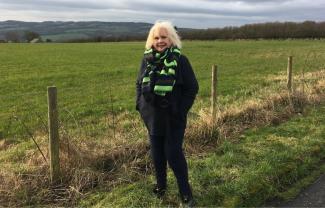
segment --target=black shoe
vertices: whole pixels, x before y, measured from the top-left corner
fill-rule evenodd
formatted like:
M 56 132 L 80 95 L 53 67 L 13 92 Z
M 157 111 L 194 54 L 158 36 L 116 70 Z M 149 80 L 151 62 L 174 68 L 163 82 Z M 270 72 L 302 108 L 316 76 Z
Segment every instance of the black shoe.
M 187 208 L 195 207 L 196 204 L 192 196 L 182 196 L 182 202 L 184 207 L 189 207 Z
M 155 185 L 153 191 L 154 194 L 159 198 L 163 197 L 166 191 L 166 187 L 161 187 L 157 185 Z

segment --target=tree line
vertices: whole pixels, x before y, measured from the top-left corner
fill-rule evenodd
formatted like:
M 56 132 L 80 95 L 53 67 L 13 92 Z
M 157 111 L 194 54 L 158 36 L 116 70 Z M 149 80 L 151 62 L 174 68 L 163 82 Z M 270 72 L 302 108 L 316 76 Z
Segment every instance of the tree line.
M 123 35 L 105 36 L 100 36 L 100 35 L 88 38 L 79 38 L 63 40 L 61 42 L 73 43 L 77 43 L 94 42 L 113 42 L 132 41 L 143 41 L 148 37 L 144 34 L 139 34 L 137 35 Z
M 306 38 L 316 39 L 325 38 L 325 22 L 306 21 L 301 23 L 289 22 L 280 23 L 280 22 L 265 23 L 244 25 L 239 27 L 231 27 L 217 28 L 201 30 L 196 30 L 188 31 L 181 33 L 182 39 L 197 40 L 204 40 L 227 39 L 280 39 L 297 38 L 301 38 L 308 39 Z
M 32 41 L 36 39 L 38 39 L 38 41 L 42 42 L 42 39 L 40 34 L 36 32 L 27 30 L 23 31 L 9 31 L 4 34 L 5 41 L 8 42 L 16 42 L 14 43 L 23 42 L 28 42 Z

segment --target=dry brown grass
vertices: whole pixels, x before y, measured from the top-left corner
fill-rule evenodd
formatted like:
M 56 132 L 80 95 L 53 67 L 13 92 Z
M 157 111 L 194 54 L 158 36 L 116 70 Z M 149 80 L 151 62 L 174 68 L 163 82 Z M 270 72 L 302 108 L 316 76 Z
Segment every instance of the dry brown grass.
M 48 164 L 37 150 L 27 150 L 24 159 L 18 163 L 29 168 L 19 173 L 8 161 L 7 168 L 0 169 L 0 204 L 3 206 L 19 206 L 34 205 L 39 203 L 49 205 L 72 206 L 76 205 L 76 202 L 92 189 L 99 185 L 106 186 L 108 190 L 121 183 L 136 181 L 151 169 L 149 162 L 148 154 L 149 148 L 145 142 L 136 144 L 132 144 L 110 148 L 94 142 L 85 141 L 78 143 L 77 141 L 71 142 L 66 137 L 61 137 L 60 144 L 60 148 L 61 180 L 59 184 L 51 185 L 49 175 L 49 168 Z M 47 147 L 46 138 L 37 137 L 37 141 L 43 152 L 48 156 Z
M 0 205 L 5 206 L 21 206 L 41 204 L 60 206 L 73 206 L 92 189 L 99 186 L 108 190 L 122 183 L 129 183 L 144 177 L 152 171 L 149 155 L 149 146 L 146 138 L 140 141 L 139 137 L 145 137 L 145 131 L 139 118 L 126 112 L 118 115 L 109 115 L 103 119 L 110 123 L 114 119 L 114 125 L 101 142 L 96 142 L 88 138 L 84 139 L 81 135 L 71 135 L 63 125 L 61 126 L 60 155 L 62 175 L 61 183 L 55 186 L 50 184 L 47 163 L 36 149 L 26 151 L 24 159 L 20 163 L 29 168 L 22 172 L 18 172 L 11 167 L 10 161 L 0 169 Z M 245 129 L 270 125 L 277 125 L 287 120 L 295 114 L 304 112 L 304 107 L 311 104 L 315 105 L 325 100 L 325 70 L 317 72 L 305 74 L 304 78 L 294 78 L 305 83 L 304 87 L 297 85 L 293 93 L 289 93 L 285 90 L 266 90 L 256 98 L 250 99 L 240 105 L 234 104 L 217 113 L 216 122 L 212 123 L 209 109 L 202 109 L 197 113 L 198 117 L 189 121 L 185 141 L 185 148 L 187 153 L 193 155 L 201 155 L 213 149 L 223 140 L 239 138 L 239 136 Z M 47 154 L 47 138 L 43 135 L 35 137 L 43 152 Z M 4 151 L 11 148 L 11 144 L 1 139 L 0 150 Z M 269 78 L 285 84 L 285 75 Z
M 11 142 L 7 140 L 0 140 L 0 151 L 6 150 L 6 149 L 10 147 Z

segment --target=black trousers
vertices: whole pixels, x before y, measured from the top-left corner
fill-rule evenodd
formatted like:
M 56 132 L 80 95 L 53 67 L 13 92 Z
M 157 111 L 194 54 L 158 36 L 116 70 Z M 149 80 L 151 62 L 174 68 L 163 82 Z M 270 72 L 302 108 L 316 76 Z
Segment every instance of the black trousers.
M 157 184 L 160 187 L 166 187 L 167 183 L 167 162 L 173 171 L 176 178 L 179 189 L 180 194 L 183 196 L 192 196 L 191 189 L 188 180 L 188 169 L 187 164 L 182 147 L 185 129 L 178 129 L 174 130 L 170 130 L 166 136 L 162 136 L 150 135 L 151 152 L 155 169 Z

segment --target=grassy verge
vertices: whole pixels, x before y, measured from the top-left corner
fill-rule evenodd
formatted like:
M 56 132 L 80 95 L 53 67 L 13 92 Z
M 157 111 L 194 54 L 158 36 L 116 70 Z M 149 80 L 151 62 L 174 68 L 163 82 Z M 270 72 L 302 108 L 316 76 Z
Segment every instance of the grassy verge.
M 244 132 L 239 139 L 234 142 L 226 141 L 213 152 L 209 153 L 202 158 L 194 156 L 189 158 L 190 180 L 199 206 L 257 206 L 261 205 L 268 199 L 276 197 L 284 198 L 290 187 L 302 187 L 295 185 L 308 176 L 320 167 L 320 163 L 325 159 L 325 105 L 314 107 L 309 107 L 303 115 L 298 115 L 287 122 L 276 126 L 271 126 L 258 129 L 251 129 Z M 153 182 L 153 178 L 145 178 L 138 182 L 129 185 L 116 187 L 110 193 L 98 191 L 85 198 L 80 204 L 82 206 L 92 206 L 99 207 L 103 206 L 114 207 L 136 206 L 140 207 L 157 206 L 173 206 L 178 205 L 179 201 L 176 184 L 175 180 L 171 172 L 168 173 L 169 187 L 166 197 L 162 200 L 156 199 L 151 192 L 151 186 Z

